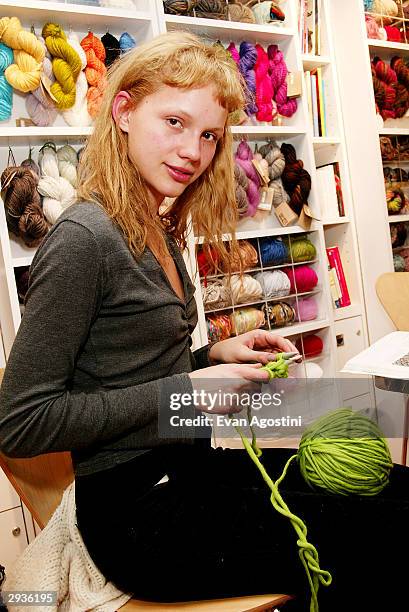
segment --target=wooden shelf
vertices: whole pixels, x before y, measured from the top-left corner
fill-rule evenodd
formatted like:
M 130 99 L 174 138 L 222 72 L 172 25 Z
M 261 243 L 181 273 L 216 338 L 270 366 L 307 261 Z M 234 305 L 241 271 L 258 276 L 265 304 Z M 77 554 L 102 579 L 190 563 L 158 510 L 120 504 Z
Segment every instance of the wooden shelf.
M 64 27 L 70 25 L 74 28 L 84 30 L 88 28 L 106 28 L 108 23 L 121 31 L 134 31 L 141 26 L 145 27 L 151 23 L 152 15 L 148 12 L 133 10 L 95 6 L 79 4 L 37 0 L 2 0 L 1 5 L 1 16 L 17 16 L 23 23 L 28 21 L 38 28 L 48 21 L 57 22 Z
M 228 39 L 233 42 L 240 42 L 244 40 L 265 45 L 289 39 L 294 36 L 295 32 L 292 28 L 282 27 L 271 25 L 263 25 L 239 22 L 208 19 L 165 14 L 164 18 L 168 31 L 186 29 L 198 35 L 207 37 L 213 39 Z

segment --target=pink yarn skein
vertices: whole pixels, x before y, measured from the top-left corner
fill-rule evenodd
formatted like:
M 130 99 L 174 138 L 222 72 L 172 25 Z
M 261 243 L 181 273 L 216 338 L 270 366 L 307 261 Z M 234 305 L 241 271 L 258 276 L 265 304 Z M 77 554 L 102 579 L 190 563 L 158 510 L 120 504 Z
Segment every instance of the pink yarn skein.
M 260 181 L 258 175 L 252 162 L 254 155 L 249 145 L 245 141 L 241 141 L 237 149 L 235 156 L 236 162 L 244 171 L 248 179 L 248 187 L 246 191 L 249 203 L 247 213 L 248 216 L 254 216 L 258 205 L 260 201 L 260 196 L 259 191 Z
M 298 302 L 298 321 L 307 321 L 316 319 L 318 315 L 318 305 L 316 299 L 313 297 L 308 297 L 303 299 Z
M 256 78 L 256 103 L 258 110 L 256 117 L 258 121 L 271 122 L 273 118 L 272 111 L 273 86 L 269 74 L 269 60 L 267 54 L 260 44 L 256 44 L 257 56 L 257 61 L 254 69 Z
M 270 75 L 273 91 L 273 98 L 277 104 L 277 109 L 280 114 L 287 117 L 291 117 L 297 110 L 297 103 L 296 99 L 289 99 L 287 96 L 287 84 L 286 79 L 288 72 L 284 59 L 283 53 L 279 49 L 277 45 L 269 45 L 267 52 L 269 60 L 270 71 Z
M 239 67 L 240 57 L 239 52 L 234 43 L 232 41 L 227 48 L 227 50 L 231 55 L 237 66 Z
M 302 293 L 310 291 L 317 285 L 318 281 L 318 277 L 314 269 L 306 265 L 297 266 L 293 269 L 289 268 L 283 270 L 287 275 L 290 281 L 290 289 L 291 293 L 294 293 L 296 289 L 298 293 Z

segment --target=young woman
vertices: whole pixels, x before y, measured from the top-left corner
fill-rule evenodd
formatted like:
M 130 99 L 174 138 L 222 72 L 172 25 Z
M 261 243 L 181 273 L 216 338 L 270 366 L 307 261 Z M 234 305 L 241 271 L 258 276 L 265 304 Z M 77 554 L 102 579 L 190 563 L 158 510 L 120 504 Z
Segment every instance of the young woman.
M 24 316 L 10 356 L 0 394 L 0 449 L 9 456 L 28 457 L 43 453 L 71 450 L 75 470 L 78 525 L 90 554 L 107 579 L 139 598 L 173 601 L 269 592 L 296 594 L 293 610 L 308 610 L 308 584 L 297 553 L 294 531 L 287 518 L 272 510 L 266 486 L 245 451 L 212 449 L 208 437 L 192 438 L 190 429 L 178 428 L 176 438 L 162 433 L 159 425 L 169 423 L 171 398 L 200 389 L 206 381 L 213 388 L 224 382 L 230 391 L 241 391 L 268 379 L 260 367 L 278 350 L 293 350 L 291 342 L 263 330 L 251 332 L 192 353 L 190 336 L 197 322 L 193 287 L 182 259 L 189 219 L 227 262 L 229 256 L 221 239 L 222 232 L 234 232 L 236 217 L 229 113 L 245 106 L 242 85 L 235 67 L 217 46 L 207 46 L 189 34 L 165 34 L 127 54 L 113 69 L 96 127 L 80 159 L 79 202 L 66 211 L 49 232 L 33 260 Z M 396 468 L 384 496 L 371 500 L 332 497 L 310 491 L 293 465 L 281 488 L 288 503 L 308 524 L 310 539 L 319 549 L 322 566 L 334 572 L 334 585 L 322 593 L 323 610 L 364 610 L 360 607 L 339 607 L 355 584 L 363 590 L 389 591 L 390 583 L 381 584 L 380 578 L 399 577 L 398 556 L 384 560 L 392 552 L 403 512 L 408 510 L 407 473 Z M 277 478 L 291 450 L 266 450 L 262 456 L 267 470 Z M 190 418 L 199 413 L 194 406 L 182 406 L 177 414 Z M 238 407 L 215 406 L 214 412 L 236 411 Z M 165 197 L 175 198 L 169 208 L 160 211 Z M 375 536 L 375 526 L 382 534 L 381 546 Z M 384 556 L 374 564 L 379 548 Z M 158 485 L 165 475 L 170 479 Z

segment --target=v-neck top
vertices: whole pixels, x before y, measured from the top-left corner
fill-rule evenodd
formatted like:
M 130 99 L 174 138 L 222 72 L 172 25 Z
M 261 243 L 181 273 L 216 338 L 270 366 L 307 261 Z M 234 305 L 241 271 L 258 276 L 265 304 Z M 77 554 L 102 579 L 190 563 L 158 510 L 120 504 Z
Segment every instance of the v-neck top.
M 148 449 L 161 444 L 192 441 L 182 426 L 171 440 L 158 433 L 159 413 L 167 419 L 171 393 L 192 392 L 192 385 L 188 373 L 195 368 L 195 359 L 190 349 L 192 332 L 197 322 L 194 288 L 177 245 L 170 236 L 166 239 L 183 283 L 185 300 L 181 300 L 174 291 L 165 272 L 148 247 L 137 261 L 131 254 L 122 233 L 98 204 L 80 201 L 67 209 L 52 228 L 35 255 L 30 271 L 30 281 L 23 318 L 11 352 L 0 392 L 0 449 L 10 456 L 27 456 L 54 451 L 71 450 L 76 474 L 86 475 L 128 460 Z M 181 407 L 180 416 L 193 416 L 193 408 Z

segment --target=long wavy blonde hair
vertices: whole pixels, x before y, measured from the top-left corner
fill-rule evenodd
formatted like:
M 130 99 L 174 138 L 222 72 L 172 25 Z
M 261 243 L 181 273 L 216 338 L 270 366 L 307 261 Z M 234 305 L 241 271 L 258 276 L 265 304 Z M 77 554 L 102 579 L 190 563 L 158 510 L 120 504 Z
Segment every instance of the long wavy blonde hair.
M 108 84 L 94 130 L 81 156 L 78 194 L 81 199 L 98 202 L 121 229 L 134 256 L 139 257 L 147 245 L 153 244 L 161 251 L 168 253 L 164 233 L 172 234 L 182 248 L 186 247 L 186 238 L 190 216 L 196 233 L 202 235 L 205 243 L 214 245 L 221 260 L 228 263 L 228 251 L 237 250 L 234 231 L 237 220 L 237 207 L 235 199 L 232 141 L 230 129 L 226 126 L 223 137 L 219 139 L 214 157 L 206 171 L 177 198 L 159 218 L 149 203 L 148 192 L 143 178 L 128 156 L 128 135 L 119 128 L 112 116 L 113 100 L 119 91 L 124 90 L 130 94 L 129 108 L 134 108 L 145 97 L 155 92 L 163 85 L 181 88 L 199 88 L 210 84 L 214 85 L 218 102 L 230 113 L 244 107 L 243 83 L 236 66 L 220 45 L 209 46 L 193 35 L 182 32 L 172 32 L 161 35 L 131 51 L 113 65 L 109 72 Z M 233 238 L 227 250 L 222 240 L 222 233 L 231 233 Z

